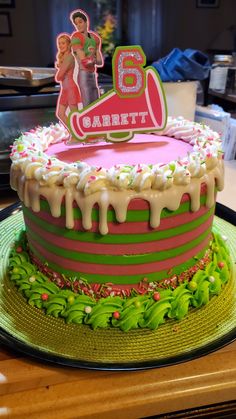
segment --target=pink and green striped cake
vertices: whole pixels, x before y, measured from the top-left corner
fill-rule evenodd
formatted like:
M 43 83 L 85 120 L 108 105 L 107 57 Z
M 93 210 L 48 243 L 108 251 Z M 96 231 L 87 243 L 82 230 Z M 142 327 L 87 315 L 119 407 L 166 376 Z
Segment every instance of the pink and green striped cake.
M 22 201 L 26 232 L 13 251 L 10 263 L 10 275 L 24 294 L 30 304 L 45 310 L 46 314 L 64 318 L 67 323 L 84 323 L 94 327 L 117 327 L 125 331 L 138 327 L 155 329 L 168 318 L 182 319 L 191 307 L 200 307 L 208 302 L 212 295 L 218 294 L 230 275 L 230 259 L 223 239 L 212 231 L 216 191 L 223 189 L 223 167 L 221 141 L 218 135 L 207 127 L 179 118 L 175 119 L 169 118 L 165 130 L 160 134 L 138 134 L 128 143 L 97 143 L 66 145 L 67 131 L 59 124 L 26 133 L 16 140 L 12 149 L 11 183 Z

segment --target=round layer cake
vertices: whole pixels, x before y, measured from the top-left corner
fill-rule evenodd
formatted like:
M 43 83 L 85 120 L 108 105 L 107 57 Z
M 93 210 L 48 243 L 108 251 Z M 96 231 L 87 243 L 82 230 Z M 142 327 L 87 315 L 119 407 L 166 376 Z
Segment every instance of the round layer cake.
M 25 133 L 14 143 L 12 150 L 11 186 L 17 191 L 22 202 L 28 246 L 31 260 L 38 268 L 59 289 L 90 298 L 92 303 L 87 303 L 86 317 L 90 316 L 93 305 L 105 298 L 133 299 L 138 296 L 151 295 L 152 300 L 160 301 L 161 291 L 175 290 L 183 285 L 186 290 L 198 270 L 204 270 L 212 261 L 212 225 L 214 213 L 216 191 L 223 189 L 223 166 L 220 136 L 207 127 L 179 118 L 169 120 L 162 134 L 137 134 L 129 143 L 89 143 L 67 144 L 67 131 L 59 124 Z M 119 322 L 120 312 L 114 309 L 116 314 L 115 321 Z M 143 326 L 142 322 L 134 327 Z

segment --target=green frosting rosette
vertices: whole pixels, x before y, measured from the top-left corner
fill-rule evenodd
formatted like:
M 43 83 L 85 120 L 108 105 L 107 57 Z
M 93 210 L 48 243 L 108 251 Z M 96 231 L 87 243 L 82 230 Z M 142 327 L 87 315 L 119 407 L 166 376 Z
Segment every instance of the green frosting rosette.
M 85 320 L 86 316 L 92 309 L 92 308 L 95 304 L 95 300 L 87 296 L 82 294 L 77 296 L 73 293 L 70 294 L 68 293 L 65 310 L 62 313 L 62 315 L 65 319 L 67 323 L 71 323 L 82 324 Z
M 112 324 L 114 327 L 118 327 L 123 331 L 127 332 L 131 329 L 135 329 L 142 326 L 141 324 L 143 320 L 144 314 L 147 309 L 148 303 L 151 301 L 146 294 L 142 296 L 130 297 L 132 298 L 124 300 L 122 310 L 117 317 L 112 319 Z
M 193 296 L 191 291 L 187 288 L 186 289 L 186 284 L 183 284 L 178 287 L 172 292 L 172 297 L 171 308 L 168 312 L 168 316 L 169 318 L 173 318 L 179 320 L 183 319 L 187 314 L 192 301 Z
M 165 319 L 165 318 L 168 314 L 171 308 L 171 302 L 173 298 L 171 290 L 163 290 L 165 291 L 160 291 L 158 296 L 159 300 L 157 302 L 155 299 L 155 293 L 152 298 L 147 305 L 146 311 L 144 313 L 143 319 L 140 323 L 140 327 L 142 327 L 149 328 L 153 330 L 157 329 L 160 325 L 164 323 Z
M 110 326 L 111 322 L 113 316 L 115 316 L 115 313 L 119 313 L 123 306 L 123 302 L 121 298 L 119 297 L 108 297 L 106 298 L 102 298 L 97 302 L 95 307 L 92 308 L 91 312 L 87 315 L 85 320 L 85 324 L 91 325 L 92 328 L 95 329 L 99 327 L 105 328 L 109 326 Z
M 64 319 L 66 323 L 82 324 L 89 325 L 92 329 L 114 327 L 126 332 L 133 329 L 142 328 L 156 329 L 168 319 L 181 320 L 187 315 L 191 307 L 198 308 L 207 304 L 214 295 L 219 295 L 222 289 L 229 279 L 231 274 L 232 264 L 229 253 L 224 240 L 219 234 L 214 234 L 210 247 L 212 255 L 211 260 L 203 269 L 198 269 L 189 280 L 180 284 L 175 287 L 170 285 L 166 288 L 157 284 L 154 290 L 139 295 L 137 291 L 132 290 L 130 297 L 112 296 L 97 299 L 91 292 L 91 296 L 82 291 L 77 292 L 72 289 L 60 287 L 50 280 L 30 261 L 25 234 L 21 233 L 10 255 L 8 270 L 10 279 L 27 300 L 30 305 L 44 310 L 47 315 Z M 82 278 L 74 278 L 78 281 Z

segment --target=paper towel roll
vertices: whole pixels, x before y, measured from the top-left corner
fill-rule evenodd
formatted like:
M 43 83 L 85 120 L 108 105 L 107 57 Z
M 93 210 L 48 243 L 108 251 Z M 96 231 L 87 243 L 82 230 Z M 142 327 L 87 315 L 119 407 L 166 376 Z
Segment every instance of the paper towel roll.
M 175 117 L 182 116 L 186 119 L 193 121 L 194 119 L 196 103 L 197 89 L 197 81 L 189 81 L 183 82 L 179 82 L 163 82 L 163 86 L 166 96 L 168 112 L 168 115 Z

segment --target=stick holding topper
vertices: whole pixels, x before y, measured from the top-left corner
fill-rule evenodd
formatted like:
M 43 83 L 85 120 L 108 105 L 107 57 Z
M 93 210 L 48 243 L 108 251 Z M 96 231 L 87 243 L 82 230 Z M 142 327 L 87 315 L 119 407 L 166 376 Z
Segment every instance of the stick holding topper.
M 164 129 L 167 119 L 167 112 L 166 101 L 161 81 L 157 72 L 153 67 L 144 67 L 146 63 L 146 58 L 141 46 L 133 46 L 117 47 L 112 59 L 113 79 L 113 89 L 100 97 L 97 81 L 97 67 L 103 65 L 103 58 L 101 52 L 101 39 L 95 32 L 89 31 L 89 20 L 87 14 L 81 10 L 77 10 L 71 13 L 71 20 L 77 29 L 71 36 L 71 46 L 72 52 L 79 67 L 77 81 L 77 86 L 80 91 L 83 108 L 80 112 L 78 107 L 71 109 L 66 123 L 74 141 L 87 142 L 92 138 L 114 142 L 118 142 L 130 140 L 136 132 L 158 131 Z

